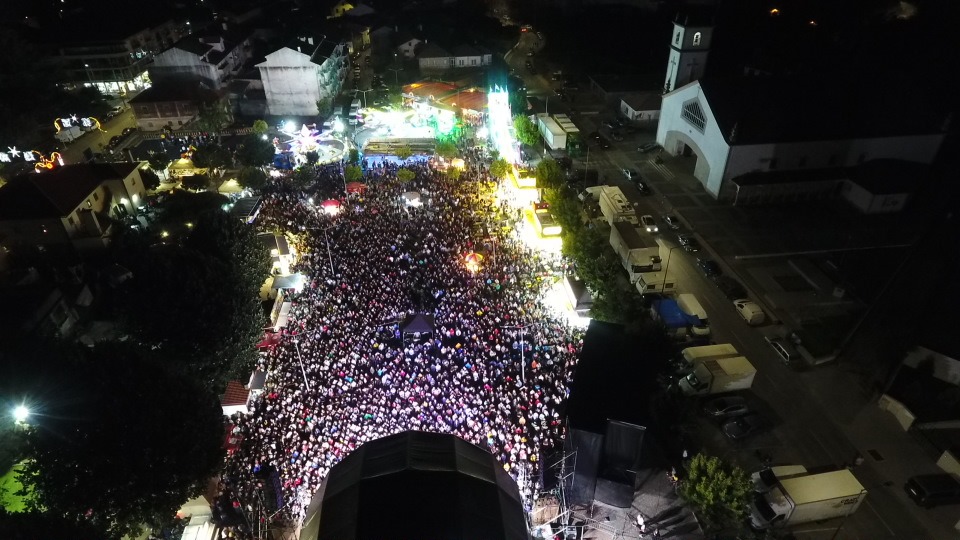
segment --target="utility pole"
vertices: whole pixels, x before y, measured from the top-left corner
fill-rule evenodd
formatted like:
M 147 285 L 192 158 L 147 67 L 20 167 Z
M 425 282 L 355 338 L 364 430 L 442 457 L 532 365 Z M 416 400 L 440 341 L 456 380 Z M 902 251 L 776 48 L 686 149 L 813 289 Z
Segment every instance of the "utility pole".
M 367 92 L 374 91 L 372 90 L 374 89 L 370 88 L 366 90 L 362 90 L 358 89 L 355 91 L 363 93 L 364 104 L 364 108 L 367 108 L 366 96 Z
M 520 334 L 521 367 L 521 380 L 524 384 L 526 383 L 525 372 L 525 350 L 526 346 L 525 337 L 525 330 L 530 324 L 524 325 L 510 325 L 504 326 L 501 328 L 519 330 Z
M 309 383 L 305 372 L 305 368 L 303 363 L 301 354 L 299 348 L 299 344 L 298 346 L 299 341 L 298 339 L 294 339 L 295 348 L 297 353 L 298 359 L 301 369 L 305 385 L 308 391 L 312 389 Z

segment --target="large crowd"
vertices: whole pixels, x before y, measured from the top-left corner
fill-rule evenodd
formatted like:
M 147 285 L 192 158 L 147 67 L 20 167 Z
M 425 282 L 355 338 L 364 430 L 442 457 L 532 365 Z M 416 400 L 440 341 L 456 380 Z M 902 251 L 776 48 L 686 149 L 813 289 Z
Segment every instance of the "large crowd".
M 294 521 L 303 518 L 309 500 L 334 465 L 363 443 L 406 430 L 452 433 L 489 450 L 518 482 L 526 502 L 533 499 L 542 480 L 544 456 L 559 448 L 564 434 L 563 407 L 580 346 L 581 333 L 540 303 L 543 292 L 562 268 L 559 261 L 526 248 L 501 223 L 516 214 L 490 198 L 491 184 L 478 153 L 467 151 L 468 167 L 457 181 L 451 178 L 433 160 L 403 164 L 417 176 L 406 184 L 396 178 L 400 165 L 388 160 L 369 163 L 363 175 L 367 188 L 362 194 L 340 195 L 341 211 L 332 217 L 294 189 L 275 189 L 267 195 L 258 220 L 268 229 L 279 229 L 299 237 L 301 254 L 297 270 L 308 276 L 304 290 L 294 296 L 290 319 L 277 345 L 261 355 L 260 368 L 268 373 L 268 385 L 248 414 L 236 416 L 234 434 L 241 442 L 228 460 L 224 484 L 243 504 L 261 496 L 271 481 L 259 472 L 270 470 L 282 493 L 282 515 Z M 338 165 L 319 168 L 319 185 L 342 186 L 342 171 Z M 433 328 L 408 333 L 404 324 L 416 313 L 433 317 Z M 401 194 L 418 191 L 422 206 L 408 207 Z M 484 255 L 476 268 L 464 263 L 469 252 Z

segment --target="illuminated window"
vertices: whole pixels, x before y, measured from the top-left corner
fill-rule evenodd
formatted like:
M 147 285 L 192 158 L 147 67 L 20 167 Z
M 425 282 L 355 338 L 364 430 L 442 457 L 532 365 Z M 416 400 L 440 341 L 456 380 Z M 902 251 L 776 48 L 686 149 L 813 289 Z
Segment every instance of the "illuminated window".
M 693 40 L 692 45 L 695 46 L 699 46 L 701 42 L 701 32 L 696 32 L 693 37 Z
M 681 117 L 696 128 L 702 133 L 704 132 L 706 120 L 703 110 L 698 101 L 695 99 L 684 104 L 681 113 Z

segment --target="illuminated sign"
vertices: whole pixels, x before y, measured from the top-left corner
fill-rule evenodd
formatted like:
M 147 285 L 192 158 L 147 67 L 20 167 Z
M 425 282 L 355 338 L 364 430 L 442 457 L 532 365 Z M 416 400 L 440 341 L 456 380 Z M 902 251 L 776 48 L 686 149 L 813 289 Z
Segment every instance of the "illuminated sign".
M 77 127 L 83 130 L 92 130 L 90 129 L 102 130 L 99 120 L 94 117 L 79 117 L 75 114 L 71 114 L 71 115 L 55 119 L 54 126 L 58 133 L 62 130 Z
M 15 160 L 25 162 L 34 163 L 35 168 L 38 172 L 55 168 L 64 164 L 62 157 L 59 152 L 54 152 L 47 156 L 40 152 L 35 150 L 24 151 L 16 148 L 16 146 L 10 146 L 6 151 L 0 152 L 0 163 L 11 163 Z

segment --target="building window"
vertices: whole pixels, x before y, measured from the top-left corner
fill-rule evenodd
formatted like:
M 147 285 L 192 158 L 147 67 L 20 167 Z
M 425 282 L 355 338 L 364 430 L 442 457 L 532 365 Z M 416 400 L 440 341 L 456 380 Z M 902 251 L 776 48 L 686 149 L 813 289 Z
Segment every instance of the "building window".
M 71 227 L 75 225 L 74 219 L 73 216 L 68 216 L 68 222 Z
M 698 101 L 695 99 L 685 103 L 682 108 L 681 117 L 696 128 L 702 133 L 703 133 L 705 129 L 706 119 L 703 110 Z
M 183 122 L 179 120 L 178 121 L 178 125 L 182 126 L 183 124 Z
M 99 197 L 98 192 L 95 191 L 93 194 L 93 197 L 94 201 L 99 201 Z
M 677 32 L 674 43 L 677 44 L 681 43 L 680 42 L 681 33 L 679 32 Z
M 695 46 L 699 46 L 701 43 L 701 32 L 696 32 L 693 37 L 692 45 Z

